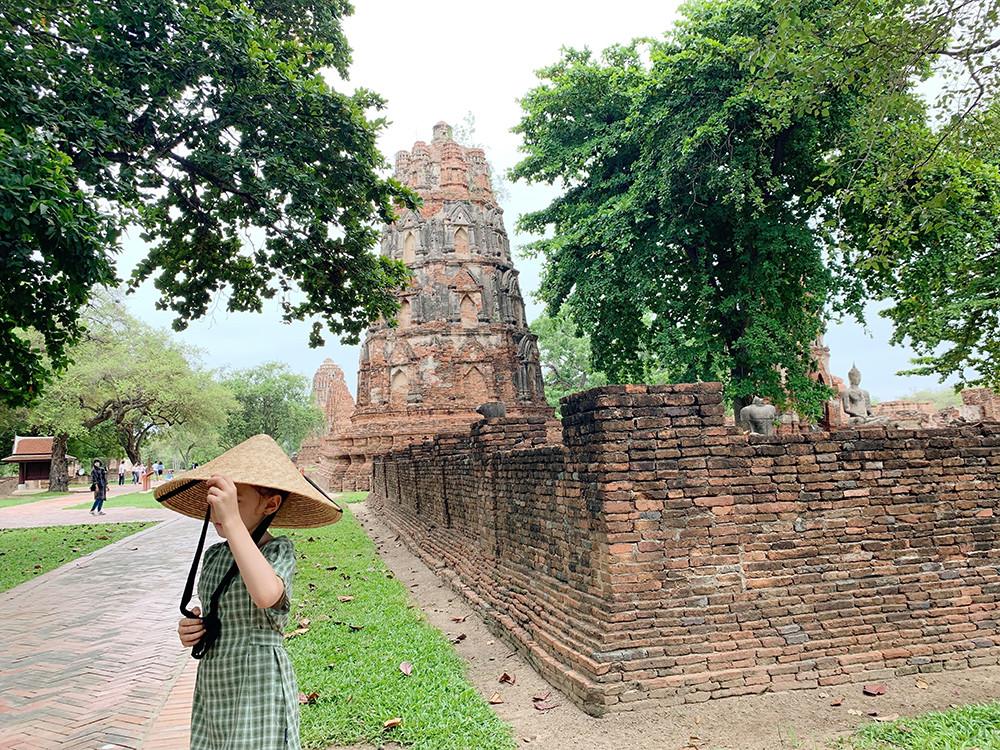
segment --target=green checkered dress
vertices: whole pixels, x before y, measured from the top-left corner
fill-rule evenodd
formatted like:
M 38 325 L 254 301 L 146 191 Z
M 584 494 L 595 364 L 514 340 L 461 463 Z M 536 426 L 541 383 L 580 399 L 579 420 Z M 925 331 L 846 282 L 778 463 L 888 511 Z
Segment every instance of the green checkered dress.
M 283 631 L 287 622 L 295 562 L 294 545 L 288 537 L 276 537 L 263 546 L 262 553 L 285 584 L 285 596 L 274 608 L 260 609 L 253 604 L 241 576 L 237 575 L 221 598 L 219 609 L 221 635 L 199 663 L 192 710 L 190 750 L 300 750 L 298 689 L 292 665 L 284 647 Z M 209 548 L 205 553 L 198 590 L 203 607 L 234 560 L 228 545 L 222 542 Z

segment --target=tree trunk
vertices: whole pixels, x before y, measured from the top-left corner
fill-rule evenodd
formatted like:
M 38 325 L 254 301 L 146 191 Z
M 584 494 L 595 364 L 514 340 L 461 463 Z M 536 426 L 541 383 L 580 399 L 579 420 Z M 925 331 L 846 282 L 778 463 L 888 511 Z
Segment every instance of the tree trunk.
M 56 435 L 53 439 L 49 481 L 49 491 L 64 492 L 68 491 L 68 471 L 66 453 L 68 441 L 68 436 L 65 432 Z
M 119 432 L 121 446 L 124 450 L 132 465 L 135 466 L 141 463 L 140 457 L 139 446 L 134 434 L 131 430 L 125 429 L 120 429 Z

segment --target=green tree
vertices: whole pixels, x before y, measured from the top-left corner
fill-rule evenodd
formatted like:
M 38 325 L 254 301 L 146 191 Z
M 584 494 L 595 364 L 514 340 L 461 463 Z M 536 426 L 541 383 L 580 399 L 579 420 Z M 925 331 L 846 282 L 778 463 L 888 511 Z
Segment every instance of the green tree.
M 792 4 L 773 5 L 755 0 L 688 3 L 678 24 L 663 40 L 642 40 L 611 48 L 598 58 L 587 51 L 565 50 L 561 61 L 540 72 L 541 83 L 523 98 L 524 117 L 516 130 L 523 135 L 525 158 L 513 169 L 513 177 L 565 186 L 548 207 L 521 217 L 520 228 L 546 236 L 530 247 L 546 259 L 541 292 L 551 311 L 568 300 L 581 331 L 590 335 L 595 365 L 615 380 L 642 381 L 657 363 L 678 380 L 722 380 L 736 407 L 755 394 L 808 415 L 818 415 L 830 391 L 816 380 L 812 344 L 831 316 L 851 314 L 861 318 L 864 300 L 896 294 L 901 302 L 944 261 L 955 263 L 950 284 L 927 290 L 914 304 L 962 287 L 976 298 L 966 307 L 983 312 L 997 283 L 995 272 L 975 290 L 966 275 L 996 254 L 996 243 L 987 251 L 995 169 L 975 154 L 942 152 L 925 179 L 881 195 L 888 164 L 910 157 L 933 136 L 926 104 L 910 88 L 893 97 L 895 130 L 872 131 L 866 70 L 853 67 L 818 97 L 812 87 L 783 85 L 799 61 L 786 58 L 780 70 L 763 57 Z M 935 333 L 926 321 L 938 314 L 938 334 L 951 335 L 940 305 L 905 330 L 897 319 L 897 334 L 932 342 Z M 932 222 L 921 223 L 920 207 L 948 186 Z M 821 16 L 828 3 L 794 3 L 802 13 Z M 974 249 L 955 255 L 970 234 L 976 238 Z M 908 276 L 923 262 L 925 272 Z M 871 262 L 882 247 L 882 262 Z
M 44 394 L 29 411 L 27 422 L 35 429 L 55 436 L 50 486 L 54 490 L 65 489 L 66 451 L 70 440 L 82 442 L 106 439 L 109 430 L 115 436 L 119 447 L 133 463 L 142 462 L 145 442 L 164 430 L 181 425 L 223 424 L 234 403 L 226 390 L 206 371 L 198 367 L 193 355 L 171 340 L 168 334 L 151 328 L 133 318 L 113 301 L 104 302 L 87 310 L 88 322 L 84 339 L 71 349 L 72 363 L 50 383 Z
M 788 118 L 807 111 L 823 111 L 846 93 L 856 99 L 856 115 L 828 143 L 824 171 L 816 182 L 833 188 L 816 191 L 828 205 L 827 218 L 836 228 L 837 245 L 827 248 L 828 255 L 855 273 L 849 295 L 889 301 L 883 315 L 894 323 L 893 343 L 910 345 L 919 354 L 909 372 L 946 378 L 955 375 L 961 384 L 1000 387 L 1000 223 L 1000 101 L 1000 2 L 937 0 L 781 0 L 773 7 L 778 22 L 747 59 L 762 94 L 781 102 Z
M 291 372 L 284 363 L 270 362 L 257 367 L 233 372 L 222 381 L 235 398 L 238 406 L 231 414 L 221 437 L 222 447 L 229 448 L 257 434 L 269 434 L 289 454 L 297 452 L 306 436 L 325 425 L 324 415 L 314 404 L 311 394 L 311 385 L 307 377 Z
M 544 312 L 530 324 L 530 329 L 538 338 L 538 345 L 547 402 L 558 410 L 560 399 L 567 395 L 593 387 L 607 384 L 608 380 L 604 373 L 593 369 L 589 336 L 580 335 L 567 306 L 562 306 L 554 317 Z
M 353 343 L 371 320 L 395 314 L 394 292 L 407 278 L 404 265 L 372 253 L 380 222 L 391 219 L 395 202 L 414 203 L 414 195 L 380 173 L 386 164 L 375 143 L 384 121 L 368 116 L 384 102 L 369 90 L 341 93 L 325 82 L 321 71 L 332 69 L 346 79 L 350 55 L 341 20 L 353 10 L 347 0 L 246 0 L 113 0 L 97 2 L 27 0 L 0 8 L 0 282 L 6 291 L 0 304 L 0 401 L 19 405 L 33 400 L 53 371 L 67 366 L 67 351 L 81 335 L 79 312 L 96 286 L 113 284 L 118 235 L 126 225 L 137 225 L 151 248 L 130 279 L 133 287 L 152 276 L 161 296 L 158 306 L 176 313 L 174 329 L 181 330 L 226 291 L 228 310 L 260 311 L 263 301 L 279 295 L 285 320 L 312 320 L 311 346 L 321 345 L 323 326 Z M 32 344 L 29 331 L 39 332 L 45 347 Z

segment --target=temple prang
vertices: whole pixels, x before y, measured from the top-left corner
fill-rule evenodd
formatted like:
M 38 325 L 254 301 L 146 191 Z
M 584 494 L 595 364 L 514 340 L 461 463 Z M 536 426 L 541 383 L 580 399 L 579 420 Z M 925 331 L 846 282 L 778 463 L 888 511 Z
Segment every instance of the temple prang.
M 475 410 L 486 402 L 501 402 L 510 416 L 552 417 L 553 411 L 545 401 L 536 337 L 528 331 L 523 300 L 501 209 L 493 192 L 484 150 L 466 147 L 453 140 L 451 127 L 442 122 L 434 126 L 431 143 L 417 141 L 411 150 L 396 154 L 395 178 L 420 194 L 423 203 L 418 210 L 400 208 L 398 219 L 383 229 L 380 254 L 405 262 L 412 272 L 411 283 L 399 294 L 400 308 L 395 321 L 380 320 L 368 330 L 360 352 L 356 404 L 349 420 L 335 424 L 319 445 L 318 477 L 333 491 L 362 490 L 370 488 L 372 456 L 468 427 L 482 417 Z

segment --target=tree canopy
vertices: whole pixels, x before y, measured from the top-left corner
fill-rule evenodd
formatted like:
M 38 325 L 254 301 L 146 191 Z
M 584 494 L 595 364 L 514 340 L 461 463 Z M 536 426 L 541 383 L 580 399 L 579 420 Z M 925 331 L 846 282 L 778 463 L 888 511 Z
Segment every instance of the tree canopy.
M 137 321 L 113 301 L 103 300 L 100 304 L 89 307 L 86 337 L 71 349 L 71 364 L 53 381 L 24 418 L 26 424 L 40 432 L 55 435 L 57 444 L 53 452 L 66 451 L 69 441 L 95 444 L 95 451 L 88 455 L 104 456 L 111 436 L 117 444 L 113 455 L 123 452 L 134 463 L 149 459 L 143 450 L 147 441 L 171 429 L 185 426 L 189 429 L 223 424 L 229 411 L 236 407 L 232 397 L 214 378 L 211 373 L 197 366 L 196 358 L 163 333 Z M 51 481 L 56 489 L 63 480 L 64 465 L 60 468 L 61 456 L 55 456 Z
M 914 91 L 914 77 L 886 98 L 876 98 L 874 78 L 891 65 L 891 55 L 878 70 L 866 69 L 860 56 L 819 76 L 811 49 L 783 39 L 795 17 L 800 39 L 807 29 L 821 36 L 835 32 L 822 21 L 835 3 L 828 1 L 767 3 L 756 0 L 726 0 L 686 4 L 681 21 L 664 38 L 611 47 L 598 57 L 586 50 L 565 50 L 561 60 L 540 72 L 540 83 L 522 99 L 524 115 L 516 130 L 523 135 L 525 156 L 512 172 L 514 177 L 560 185 L 562 192 L 549 206 L 521 217 L 520 227 L 544 236 L 530 247 L 546 259 L 541 293 L 552 312 L 567 300 L 582 332 L 590 336 L 595 366 L 615 381 L 645 381 L 652 367 L 663 367 L 674 380 L 723 380 L 734 402 L 758 394 L 807 414 L 818 414 L 829 390 L 814 380 L 812 345 L 831 316 L 849 313 L 860 318 L 863 303 L 870 298 L 891 299 L 896 335 L 929 352 L 946 340 L 965 346 L 950 362 L 939 358 L 924 365 L 943 375 L 976 364 L 990 333 L 975 328 L 996 314 L 995 227 L 996 153 L 964 141 L 946 149 L 932 147 L 935 131 L 927 103 Z M 890 168 L 906 161 L 921 168 L 903 181 L 889 178 Z M 883 128 L 871 127 L 872 106 L 893 106 Z M 996 371 L 981 366 L 977 378 L 996 381 Z M 921 70 L 928 76 L 933 50 L 927 50 Z M 917 306 L 938 304 L 916 316 Z
M 353 343 L 372 319 L 395 314 L 394 292 L 407 278 L 403 264 L 372 253 L 380 223 L 391 219 L 394 203 L 413 203 L 414 195 L 380 173 L 386 164 L 375 143 L 384 121 L 368 115 L 384 105 L 373 91 L 342 93 L 323 80 L 323 69 L 346 77 L 351 54 L 340 23 L 352 8 L 346 0 L 317 3 L 306 0 L 60 0 L 6 3 L 0 13 L 0 279 L 5 291 L 0 308 L 0 400 L 12 405 L 31 402 L 54 371 L 66 366 L 68 349 L 82 334 L 79 312 L 96 287 L 114 283 L 113 257 L 124 226 L 139 226 L 150 250 L 129 281 L 134 286 L 151 277 L 161 296 L 158 306 L 175 312 L 174 329 L 181 330 L 223 293 L 229 310 L 260 311 L 263 300 L 280 296 L 284 319 L 312 320 L 311 345 L 321 345 L 323 326 Z M 41 343 L 34 343 L 29 331 L 41 333 Z
M 270 435 L 288 454 L 297 453 L 305 436 L 325 426 L 324 414 L 314 405 L 311 393 L 311 385 L 307 378 L 292 372 L 283 363 L 271 362 L 257 367 L 233 372 L 225 377 L 221 383 L 231 392 L 237 403 L 221 433 L 221 446 L 227 449 L 255 435 L 263 433 Z

